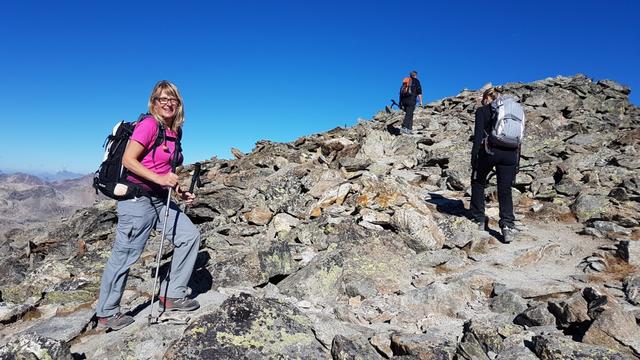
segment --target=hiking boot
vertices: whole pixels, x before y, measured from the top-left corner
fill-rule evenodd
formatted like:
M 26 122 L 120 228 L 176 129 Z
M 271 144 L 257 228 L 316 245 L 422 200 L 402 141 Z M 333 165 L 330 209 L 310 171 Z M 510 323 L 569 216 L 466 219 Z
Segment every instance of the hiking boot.
M 510 243 L 514 240 L 517 233 L 518 232 L 514 229 L 509 227 L 504 227 L 503 229 L 502 227 L 503 242 L 506 243 Z
M 405 128 L 406 127 L 402 127 L 401 126 L 400 131 L 401 134 L 410 135 L 412 134 L 412 130 Z
M 116 314 L 111 316 L 105 317 L 97 317 L 98 321 L 97 322 L 97 327 L 103 329 L 110 329 L 116 331 L 121 329 L 135 322 L 132 316 L 127 315 L 120 313 Z
M 196 300 L 187 298 L 166 298 L 160 295 L 159 300 L 159 308 L 161 312 L 168 311 L 192 311 L 197 309 L 201 306 Z
M 485 231 L 485 230 L 487 226 L 487 220 L 485 219 L 481 219 L 483 220 L 477 220 L 475 221 L 477 225 L 477 229 L 480 231 Z

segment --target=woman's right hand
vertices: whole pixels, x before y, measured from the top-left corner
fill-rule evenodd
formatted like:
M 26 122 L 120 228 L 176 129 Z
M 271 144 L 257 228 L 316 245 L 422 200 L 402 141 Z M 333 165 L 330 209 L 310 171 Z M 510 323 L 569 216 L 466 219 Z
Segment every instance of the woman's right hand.
M 155 181 L 157 184 L 162 186 L 163 187 L 171 188 L 175 187 L 178 183 L 179 176 L 174 173 L 171 172 L 163 175 L 158 175 L 157 181 Z

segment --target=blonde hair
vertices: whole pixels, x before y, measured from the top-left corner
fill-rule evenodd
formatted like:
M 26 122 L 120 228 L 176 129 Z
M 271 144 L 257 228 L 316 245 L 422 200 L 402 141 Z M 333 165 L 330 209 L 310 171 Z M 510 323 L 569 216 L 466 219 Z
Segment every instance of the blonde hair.
M 484 100 L 490 97 L 493 101 L 494 100 L 498 97 L 499 94 L 495 88 L 492 87 L 486 90 L 485 90 L 482 96 L 482 100 Z
M 148 105 L 149 112 L 156 119 L 164 124 L 168 124 L 164 120 L 170 120 L 161 117 L 155 110 L 154 105 L 154 101 L 159 98 L 163 91 L 177 99 L 179 103 L 176 106 L 175 114 L 173 120 L 170 124 L 171 131 L 177 132 L 184 122 L 184 115 L 183 100 L 176 85 L 166 80 L 160 80 L 154 87 L 149 98 Z

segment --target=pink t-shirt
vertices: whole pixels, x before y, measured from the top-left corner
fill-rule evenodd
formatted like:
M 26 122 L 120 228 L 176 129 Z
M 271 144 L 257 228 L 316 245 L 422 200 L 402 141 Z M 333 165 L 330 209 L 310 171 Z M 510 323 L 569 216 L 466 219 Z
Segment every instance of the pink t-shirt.
M 151 149 L 156 140 L 159 127 L 155 118 L 147 116 L 137 124 L 130 139 L 139 143 L 145 148 L 146 154 L 141 161 L 141 164 L 155 173 L 162 175 L 171 172 L 171 160 L 175 151 L 175 141 L 170 140 L 166 140 L 154 150 Z M 162 194 L 166 191 L 162 187 L 131 172 L 130 171 L 127 180 L 134 184 L 141 186 L 144 190 L 149 191 L 153 194 Z M 177 138 L 177 134 L 169 128 L 165 127 L 165 137 Z

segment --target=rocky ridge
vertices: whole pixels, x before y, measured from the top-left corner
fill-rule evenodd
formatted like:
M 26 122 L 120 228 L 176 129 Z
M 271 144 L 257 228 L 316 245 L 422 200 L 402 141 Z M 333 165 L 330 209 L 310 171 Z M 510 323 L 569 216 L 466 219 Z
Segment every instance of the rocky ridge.
M 629 89 L 610 80 L 596 81 L 581 75 L 502 85 L 500 89 L 521 99 L 528 119 L 520 171 L 513 189 L 521 233 L 517 241 L 509 245 L 499 242 L 496 201 L 489 202 L 490 232 L 480 232 L 468 218 L 469 158 L 474 113 L 482 90 L 466 91 L 415 110 L 415 135 L 398 137 L 395 130 L 404 114 L 385 110 L 351 128 L 338 128 L 283 144 L 261 140 L 250 154 L 234 153 L 236 159 L 204 161 L 203 188 L 197 190 L 199 200 L 187 213 L 201 230 L 203 243 L 191 286 L 202 306 L 188 325 L 165 323 L 150 327 L 145 324 L 158 234 L 151 239 L 139 263 L 132 268 L 122 304 L 136 316 L 136 324 L 118 332 L 97 333 L 91 307 L 96 298 L 102 269 L 108 256 L 116 220 L 112 201 L 81 210 L 62 223 L 20 233 L 0 245 L 0 325 L 0 359 L 23 356 L 60 358 L 219 359 L 303 358 L 316 359 L 561 359 L 570 358 L 629 359 L 639 357 L 640 250 L 640 173 L 640 109 L 628 102 Z M 182 180 L 187 183 L 192 165 L 181 170 Z M 488 200 L 495 200 L 495 186 L 488 188 Z

